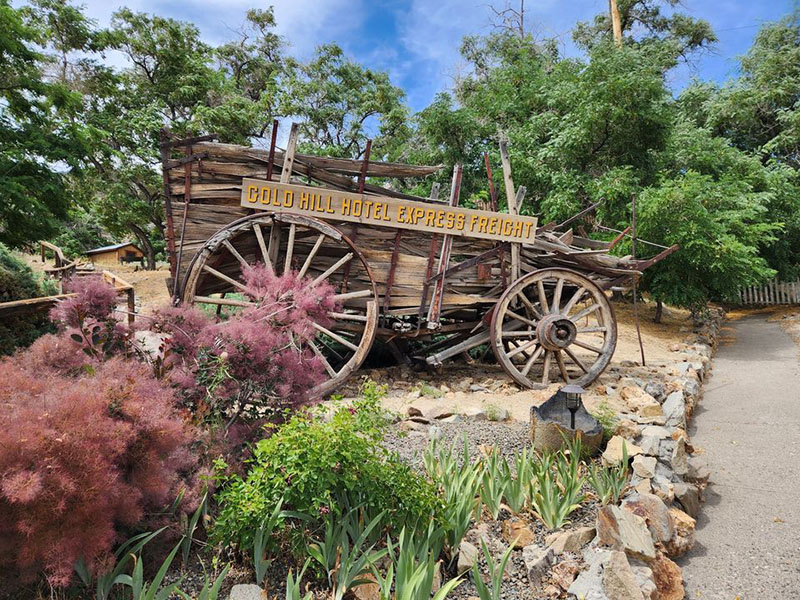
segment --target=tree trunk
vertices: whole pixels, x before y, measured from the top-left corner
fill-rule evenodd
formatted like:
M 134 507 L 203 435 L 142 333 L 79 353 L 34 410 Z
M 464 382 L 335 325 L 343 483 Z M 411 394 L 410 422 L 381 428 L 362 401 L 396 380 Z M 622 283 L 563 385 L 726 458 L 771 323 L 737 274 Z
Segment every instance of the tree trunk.
M 130 222 L 128 225 L 142 246 L 145 253 L 146 263 L 145 269 L 149 270 L 155 270 L 156 266 L 155 251 L 153 246 L 146 231 L 134 223 Z
M 663 304 L 660 299 L 656 299 L 656 307 L 654 319 L 654 323 L 660 324 L 662 318 Z

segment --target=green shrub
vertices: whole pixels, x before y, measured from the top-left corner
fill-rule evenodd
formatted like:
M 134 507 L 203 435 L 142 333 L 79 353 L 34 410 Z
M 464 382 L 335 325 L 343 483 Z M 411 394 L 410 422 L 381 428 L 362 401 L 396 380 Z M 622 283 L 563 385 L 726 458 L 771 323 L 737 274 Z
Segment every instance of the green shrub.
M 617 414 L 604 398 L 600 403 L 595 411 L 590 413 L 600 424 L 603 429 L 603 437 L 606 442 L 613 436 L 617 426 L 618 420 Z
M 55 286 L 48 281 L 39 280 L 30 268 L 10 252 L 4 245 L 0 244 L 0 302 L 6 302 L 53 294 L 57 293 Z M 4 318 L 0 324 L 0 355 L 11 354 L 18 348 L 28 346 L 39 337 L 45 333 L 54 332 L 55 328 L 50 321 L 45 312 L 32 315 L 12 315 Z
M 439 517 L 440 505 L 434 487 L 397 456 L 383 449 L 381 442 L 386 421 L 379 405 L 380 390 L 367 389 L 366 397 L 349 407 L 341 406 L 328 421 L 309 412 L 298 413 L 285 424 L 274 429 L 271 436 L 256 443 L 249 473 L 245 477 L 233 476 L 221 479 L 223 484 L 216 497 L 219 505 L 218 517 L 213 529 L 216 538 L 250 547 L 262 518 L 271 512 L 282 496 L 284 509 L 304 513 L 319 523 L 326 514 L 341 515 L 351 506 L 360 505 L 369 515 L 384 512 L 384 528 L 400 530 L 404 526 L 412 527 Z

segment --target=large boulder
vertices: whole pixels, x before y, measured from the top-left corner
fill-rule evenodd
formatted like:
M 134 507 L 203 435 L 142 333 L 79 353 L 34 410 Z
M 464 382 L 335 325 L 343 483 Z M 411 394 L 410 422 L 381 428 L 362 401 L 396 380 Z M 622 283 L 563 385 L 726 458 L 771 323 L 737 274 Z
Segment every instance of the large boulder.
M 674 531 L 674 524 L 668 508 L 658 496 L 651 494 L 635 494 L 626 498 L 622 503 L 622 508 L 644 519 L 650 532 L 654 542 L 666 543 L 673 537 Z
M 616 506 L 605 506 L 598 511 L 596 519 L 597 536 L 600 543 L 610 547 L 615 550 L 621 550 L 630 556 L 647 561 L 655 558 L 656 552 L 652 537 L 645 519 L 631 512 Z

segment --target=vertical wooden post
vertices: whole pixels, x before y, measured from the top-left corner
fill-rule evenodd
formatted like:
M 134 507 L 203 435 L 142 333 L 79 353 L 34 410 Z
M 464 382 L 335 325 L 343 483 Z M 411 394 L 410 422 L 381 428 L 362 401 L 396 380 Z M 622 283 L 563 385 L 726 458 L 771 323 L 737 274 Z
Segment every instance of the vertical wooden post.
M 618 48 L 622 46 L 622 37 L 621 20 L 617 2 L 617 0 L 609 0 L 610 13 L 611 17 L 614 41 Z
M 510 160 L 507 148 L 507 140 L 501 139 L 499 143 L 504 182 L 509 214 L 518 215 L 518 208 L 511 170 Z M 520 268 L 520 247 L 519 243 L 511 243 L 511 279 L 512 283 L 521 277 Z
M 448 268 L 452 245 L 453 236 L 446 233 L 443 237 L 442 246 L 437 273 L 440 277 L 435 284 L 427 319 L 427 325 L 428 329 L 437 329 L 440 325 L 439 321 L 442 307 L 445 283 L 445 279 L 444 274 Z M 454 207 L 458 205 L 462 175 L 462 164 L 456 164 L 454 169 L 449 202 L 449 206 Z
M 271 181 L 272 179 L 272 175 L 274 167 L 274 159 L 277 137 L 278 127 L 279 123 L 277 119 L 273 119 L 270 147 L 268 158 L 267 175 L 266 180 Z
M 128 320 L 128 324 L 132 326 L 135 321 L 135 294 L 134 290 L 131 286 L 127 291 L 127 300 Z
M 280 178 L 280 183 L 289 184 L 295 157 L 298 134 L 298 123 L 292 123 L 283 162 Z M 280 248 L 281 232 L 281 225 L 277 222 L 273 221 L 270 233 L 268 247 L 268 257 L 270 262 L 274 269 L 278 268 L 278 264 L 277 260 Z
M 282 170 L 280 178 L 280 182 L 285 184 L 289 183 L 295 157 L 298 134 L 298 123 L 292 123 L 285 153 Z

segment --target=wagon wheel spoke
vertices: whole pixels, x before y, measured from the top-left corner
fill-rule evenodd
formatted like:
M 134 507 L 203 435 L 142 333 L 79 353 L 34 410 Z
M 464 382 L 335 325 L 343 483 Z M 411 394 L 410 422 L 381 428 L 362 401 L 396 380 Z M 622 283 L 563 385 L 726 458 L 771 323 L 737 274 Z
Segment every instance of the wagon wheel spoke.
M 296 224 L 292 223 L 289 228 L 289 232 L 283 270 L 283 273 L 288 273 L 291 269 L 291 262 L 293 257 L 294 247 L 296 232 Z
M 564 286 L 564 279 L 559 278 L 556 284 L 555 290 L 552 301 L 551 312 L 553 314 L 558 314 L 560 311 L 560 307 L 562 291 Z
M 556 351 L 555 354 L 559 370 L 564 381 L 570 384 L 570 379 L 567 370 L 561 351 Z
M 542 385 L 547 385 L 549 382 L 549 374 L 551 363 L 552 352 L 546 349 L 543 367 L 543 371 L 541 381 Z
M 306 274 L 311 264 L 319 249 L 324 241 L 326 236 L 324 234 L 320 234 L 302 266 L 298 273 L 298 277 L 304 277 Z
M 568 348 L 564 350 L 567 355 L 584 373 L 588 373 L 588 369 L 580 359 Z
M 526 362 L 521 371 L 522 375 L 527 377 L 528 373 L 530 372 L 531 368 L 541 355 L 544 350 L 543 346 L 538 346 L 537 348 L 531 355 Z
M 581 319 L 593 313 L 601 308 L 599 304 L 592 304 L 575 315 L 569 318 L 575 323 L 576 323 Z
M 263 263 L 268 266 L 274 270 L 274 266 L 271 261 L 269 255 L 261 227 L 259 223 L 254 223 L 253 228 L 257 241 L 259 247 L 262 255 Z
M 336 375 L 336 372 L 331 365 L 328 360 L 313 340 L 309 340 L 308 344 L 314 354 L 320 359 L 328 374 L 332 377 Z
M 540 303 L 543 310 L 545 314 L 550 312 L 545 291 L 544 286 L 542 281 L 538 281 L 536 285 L 537 285 L 537 289 Z
M 570 312 L 582 297 L 587 290 L 581 285 L 576 291 L 567 303 L 562 311 L 564 315 L 569 316 Z

